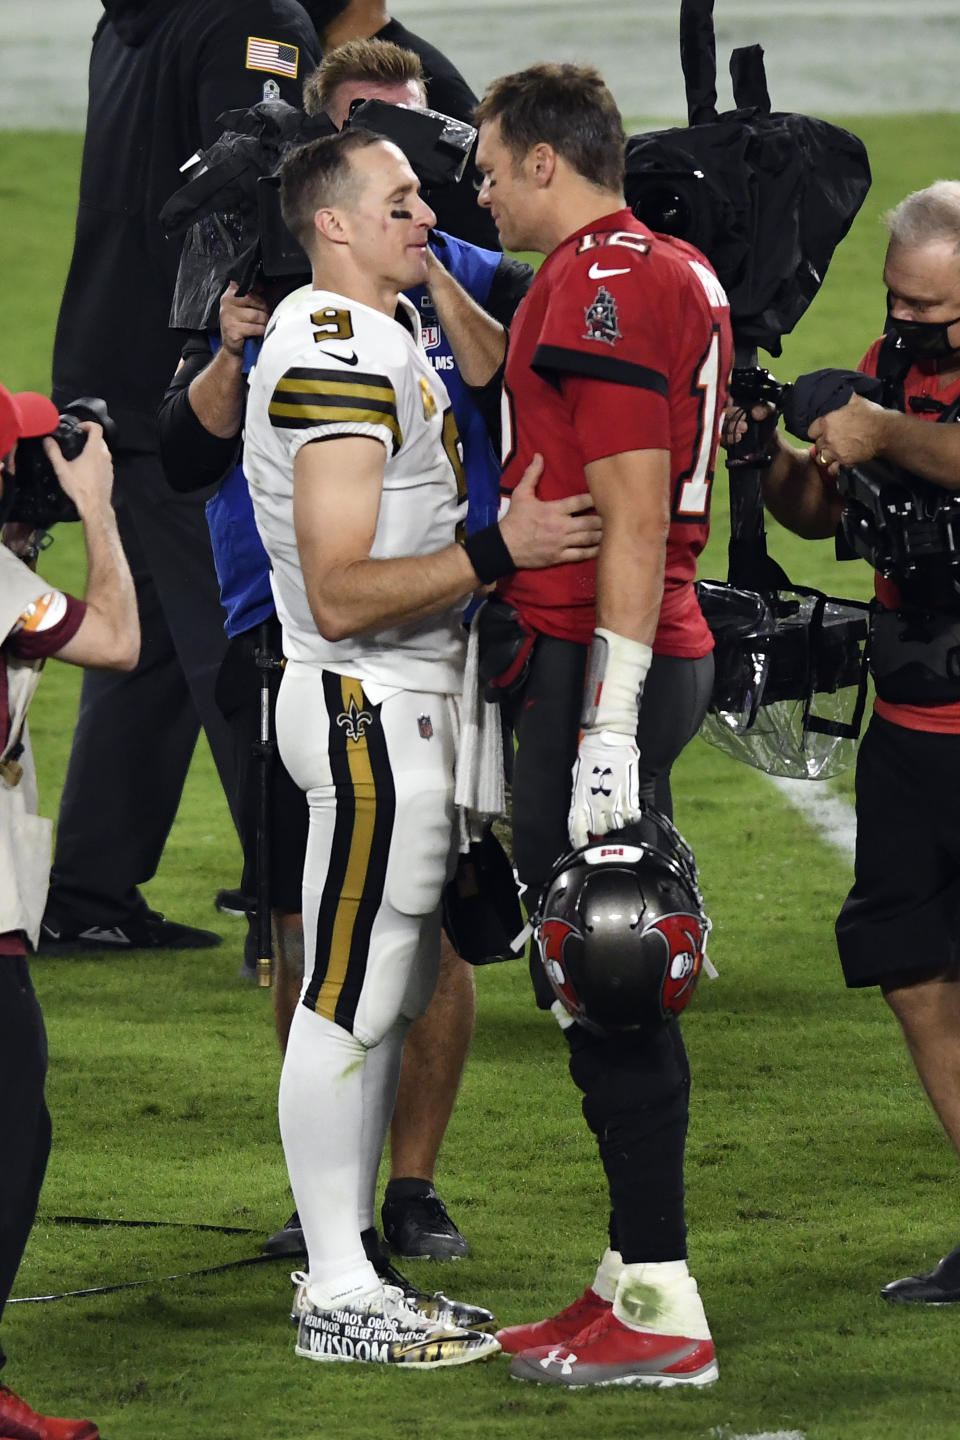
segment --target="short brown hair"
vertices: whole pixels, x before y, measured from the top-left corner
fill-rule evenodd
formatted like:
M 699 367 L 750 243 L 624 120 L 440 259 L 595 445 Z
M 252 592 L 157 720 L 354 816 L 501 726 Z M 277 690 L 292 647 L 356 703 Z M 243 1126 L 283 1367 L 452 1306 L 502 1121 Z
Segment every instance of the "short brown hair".
M 335 135 L 322 137 L 296 149 L 285 159 L 280 169 L 281 189 L 281 211 L 285 224 L 305 250 L 309 251 L 314 231 L 313 217 L 318 209 L 349 203 L 357 181 L 352 162 L 353 154 L 383 141 L 383 137 L 363 128 L 355 128 Z
M 625 137 L 621 115 L 599 72 L 594 67 L 571 64 L 542 63 L 492 81 L 473 117 L 478 125 L 499 118 L 501 138 L 518 163 L 536 143 L 548 143 L 578 174 L 603 189 L 618 190 L 623 186 Z
M 413 81 L 419 84 L 425 93 L 425 78 L 420 58 L 413 52 L 386 41 L 371 39 L 354 39 L 334 48 L 325 55 L 320 65 L 305 79 L 303 93 L 304 107 L 308 115 L 315 116 L 326 112 L 339 88 L 347 82 L 361 82 L 389 86 L 401 86 Z

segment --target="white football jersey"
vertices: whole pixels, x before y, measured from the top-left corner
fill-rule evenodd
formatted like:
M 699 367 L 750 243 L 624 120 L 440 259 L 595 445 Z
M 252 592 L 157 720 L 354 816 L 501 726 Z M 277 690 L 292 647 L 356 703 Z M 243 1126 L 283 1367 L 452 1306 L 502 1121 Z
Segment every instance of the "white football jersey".
M 273 314 L 250 382 L 243 459 L 259 531 L 270 561 L 273 590 L 287 657 L 389 687 L 443 693 L 460 693 L 464 652 L 462 603 L 427 619 L 373 631 L 335 642 L 324 640 L 314 624 L 301 571 L 293 519 L 293 469 L 296 453 L 306 442 L 338 436 L 370 436 L 383 442 L 387 456 L 372 558 L 390 558 L 434 552 L 452 543 L 466 511 L 466 488 L 455 421 L 446 390 L 421 349 L 418 318 L 411 304 L 400 297 L 416 338 L 398 321 L 355 301 L 327 291 L 301 290 L 286 298 Z

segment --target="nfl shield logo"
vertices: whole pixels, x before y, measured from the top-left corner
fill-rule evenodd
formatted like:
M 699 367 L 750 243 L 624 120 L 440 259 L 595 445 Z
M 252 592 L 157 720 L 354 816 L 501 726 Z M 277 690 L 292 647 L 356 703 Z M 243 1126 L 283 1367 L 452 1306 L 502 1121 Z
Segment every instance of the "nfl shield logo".
M 434 732 L 430 716 L 425 714 L 418 715 L 418 728 L 420 737 L 426 740 L 432 738 Z
M 439 324 L 433 323 L 428 324 L 422 324 L 421 329 L 422 342 L 425 350 L 430 350 L 436 348 L 440 343 L 440 329 Z

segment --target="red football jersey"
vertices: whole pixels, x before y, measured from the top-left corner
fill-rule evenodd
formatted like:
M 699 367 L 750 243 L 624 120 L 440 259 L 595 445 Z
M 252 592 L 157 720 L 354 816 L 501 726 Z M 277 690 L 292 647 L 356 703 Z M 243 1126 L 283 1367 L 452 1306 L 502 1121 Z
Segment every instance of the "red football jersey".
M 732 359 L 729 308 L 720 283 L 702 254 L 684 242 L 652 233 L 625 208 L 568 237 L 547 257 L 512 322 L 503 393 L 503 492 L 509 495 L 537 451 L 546 462 L 537 493 L 544 500 L 585 492 L 585 464 L 629 450 L 668 449 L 671 455 L 672 519 L 667 546 L 664 593 L 654 651 L 661 654 L 699 658 L 710 651 L 713 641 L 693 591 L 697 559 L 708 537 L 710 500 L 721 416 Z M 534 629 L 564 639 L 589 643 L 595 624 L 596 562 L 586 561 L 543 570 L 516 572 L 498 588 Z

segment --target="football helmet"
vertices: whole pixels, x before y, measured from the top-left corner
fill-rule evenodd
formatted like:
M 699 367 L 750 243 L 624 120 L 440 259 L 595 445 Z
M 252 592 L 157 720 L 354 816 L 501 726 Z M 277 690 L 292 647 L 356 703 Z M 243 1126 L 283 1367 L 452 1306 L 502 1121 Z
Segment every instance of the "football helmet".
M 711 924 L 705 914 L 693 852 L 669 820 L 656 810 L 648 807 L 637 821 L 564 855 L 553 868 L 535 924 L 535 940 L 547 978 L 560 1003 L 582 1026 L 596 1033 L 609 1034 L 649 1027 L 673 1020 L 689 1003 L 706 959 L 706 940 Z

